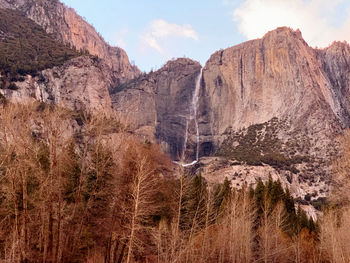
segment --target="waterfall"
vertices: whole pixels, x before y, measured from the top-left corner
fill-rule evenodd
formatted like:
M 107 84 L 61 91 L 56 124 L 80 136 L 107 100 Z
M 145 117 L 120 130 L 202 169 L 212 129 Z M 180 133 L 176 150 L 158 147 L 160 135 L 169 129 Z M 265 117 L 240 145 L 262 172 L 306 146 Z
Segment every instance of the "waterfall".
M 192 108 L 193 114 L 192 116 L 195 121 L 196 135 L 196 162 L 198 162 L 199 158 L 199 129 L 197 112 L 198 108 L 199 98 L 199 94 L 201 83 L 202 76 L 203 72 L 203 68 L 201 68 L 199 75 L 197 78 L 196 83 L 196 85 L 192 100 Z
M 182 151 L 181 161 L 182 160 L 186 159 L 185 158 L 185 150 L 187 145 L 188 135 L 188 120 L 186 117 L 186 125 L 185 132 L 184 143 Z
M 199 94 L 201 83 L 202 76 L 203 72 L 203 68 L 201 68 L 199 75 L 198 75 L 196 80 L 194 93 L 193 93 L 190 111 L 190 114 L 188 118 L 186 118 L 186 128 L 182 156 L 182 160 L 180 163 L 176 162 L 177 164 L 181 164 L 184 168 L 185 167 L 191 166 L 197 163 L 199 159 L 199 138 L 200 138 L 198 121 L 197 116 L 199 98 Z M 196 134 L 196 158 L 190 163 L 183 163 L 183 162 L 185 158 L 185 153 L 187 145 L 188 137 L 188 124 L 189 120 L 194 120 L 195 124 Z

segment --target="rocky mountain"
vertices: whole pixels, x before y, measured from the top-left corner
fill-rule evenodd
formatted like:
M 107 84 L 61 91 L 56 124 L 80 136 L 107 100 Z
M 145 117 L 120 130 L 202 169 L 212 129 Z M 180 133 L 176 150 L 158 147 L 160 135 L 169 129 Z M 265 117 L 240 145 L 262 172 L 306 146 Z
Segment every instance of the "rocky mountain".
M 349 44 L 336 42 L 326 49 L 320 50 L 309 47 L 302 37 L 300 31 L 294 31 L 288 28 L 279 28 L 268 33 L 261 39 L 254 40 L 213 54 L 204 67 L 199 110 L 199 119 L 201 134 L 201 143 L 212 143 L 216 154 L 232 158 L 255 165 L 268 164 L 292 177 L 296 175 L 297 183 L 304 185 L 302 190 L 319 196 L 320 192 L 328 191 L 330 175 L 329 168 L 333 159 L 338 153 L 336 139 L 344 127 L 349 127 L 349 83 L 348 78 Z M 326 182 L 324 187 L 319 186 Z
M 0 9 L 0 30 L 2 37 L 0 40 L 0 94 L 8 100 L 19 102 L 38 100 L 45 103 L 51 103 L 77 111 L 84 110 L 88 111 L 101 112 L 108 114 L 112 111 L 109 93 L 109 88 L 114 85 L 113 76 L 109 67 L 104 60 L 86 53 L 86 51 L 80 52 L 68 47 L 48 34 L 38 25 L 33 21 L 23 15 L 21 11 Z
M 331 162 L 339 154 L 336 138 L 350 123 L 349 77 L 350 49 L 349 44 L 337 42 L 324 49 L 313 49 L 304 41 L 300 32 L 283 27 L 267 33 L 263 38 L 250 41 L 214 53 L 203 67 L 196 61 L 184 58 L 169 61 L 159 70 L 142 75 L 138 69 L 130 64 L 127 55 L 122 49 L 109 46 L 95 30 L 71 9 L 58 1 L 11 0 L 0 0 L 0 8 L 14 9 L 28 20 L 28 24 L 34 22 L 46 31 L 47 37 L 38 30 L 31 31 L 40 33 L 40 37 L 52 38 L 71 47 L 73 51 L 67 51 L 63 46 L 60 54 L 65 54 L 63 59 L 48 62 L 46 57 L 39 71 L 29 75 L 30 69 L 15 68 L 22 76 L 13 78 L 10 73 L 3 73 L 0 93 L 6 98 L 15 101 L 38 100 L 63 106 L 75 110 L 86 110 L 106 113 L 116 111 L 128 126 L 131 132 L 137 134 L 143 141 L 158 142 L 174 161 L 180 162 L 194 172 L 200 171 L 209 182 L 222 181 L 222 173 L 237 187 L 263 179 L 267 180 L 269 175 L 279 179 L 292 190 L 293 196 L 313 201 L 326 196 L 329 188 Z M 0 42 L 7 43 L 14 36 L 1 30 Z M 86 51 L 79 53 L 73 49 Z
M 199 109 L 198 116 L 200 129 L 201 149 L 203 155 L 216 152 L 231 131 L 237 131 L 255 124 L 267 123 L 277 118 L 278 125 L 285 126 L 279 131 L 292 136 L 293 132 L 321 136 L 327 141 L 344 127 L 349 126 L 348 102 L 348 70 L 347 61 L 350 57 L 346 53 L 349 49 L 349 45 L 342 43 L 336 43 L 324 50 L 314 50 L 303 40 L 300 31 L 295 32 L 288 28 L 280 28 L 267 34 L 261 39 L 250 41 L 234 47 L 219 51 L 212 55 L 203 69 L 199 99 Z M 169 62 L 157 72 L 140 77 L 113 90 L 113 106 L 136 116 L 131 117 L 133 123 L 138 127 L 157 125 L 160 121 L 154 118 L 150 121 L 144 118 L 142 107 L 146 105 L 153 105 L 141 93 L 147 91 L 149 97 L 160 96 L 162 101 L 167 100 L 168 106 L 175 101 L 178 106 L 175 113 L 179 116 L 187 115 L 190 108 L 190 103 L 194 90 L 196 77 L 199 73 L 199 65 L 193 73 L 189 68 L 196 62 L 181 59 Z M 170 116 L 168 109 L 160 109 L 155 111 L 160 116 Z M 177 86 L 178 77 L 189 79 L 183 85 Z M 328 143 L 317 140 L 313 146 L 320 148 Z M 134 98 L 138 97 L 130 94 L 138 92 L 140 100 L 131 102 L 127 97 Z M 181 98 L 181 103 L 178 102 L 178 92 L 183 92 L 187 97 Z M 164 90 L 171 96 L 162 97 Z M 169 91 L 175 84 L 176 92 Z M 164 76 L 167 82 L 157 79 Z M 123 105 L 124 101 L 132 105 Z
M 333 79 L 331 71 L 337 70 L 336 79 L 338 74 L 346 74 L 343 66 L 338 64 L 333 46 L 323 50 L 314 50 L 303 40 L 299 31 L 295 32 L 287 28 L 280 28 L 267 34 L 261 39 L 251 41 L 213 54 L 206 64 L 203 73 L 203 85 L 201 97 L 201 129 L 213 137 L 214 145 L 219 145 L 222 134 L 229 129 L 237 130 L 254 124 L 267 122 L 275 117 L 287 122 L 291 132 L 296 130 L 304 131 L 311 134 L 327 133 L 325 138 L 330 134 L 349 124 L 348 103 L 348 87 L 346 82 Z M 336 42 L 335 46 L 347 46 Z M 344 52 L 339 50 L 342 54 L 346 56 Z M 322 59 L 327 56 L 326 61 Z M 333 68 L 326 71 L 327 68 Z
M 26 16 L 34 21 L 43 28 L 47 33 L 52 35 L 58 40 L 79 50 L 87 50 L 90 54 L 95 55 L 102 59 L 108 66 L 115 83 L 123 82 L 128 79 L 131 79 L 140 74 L 139 70 L 136 66 L 132 66 L 125 51 L 117 47 L 112 47 L 103 40 L 103 39 L 90 24 L 89 24 L 71 8 L 69 8 L 58 0 L 0 0 L 0 8 L 13 9 L 23 12 Z
M 349 123 L 349 44 L 336 42 L 326 49 L 312 49 L 303 39 L 300 31 L 294 31 L 288 28 L 279 28 L 268 33 L 261 39 L 254 40 L 214 53 L 204 66 L 200 86 L 197 118 L 199 125 L 199 146 L 200 156 L 216 156 L 238 161 L 238 164 L 259 167 L 267 165 L 266 174 L 271 167 L 287 185 L 295 185 L 294 195 L 303 198 L 310 193 L 313 200 L 326 195 L 329 189 L 330 171 L 330 164 L 338 152 L 336 138 Z M 181 152 L 185 152 L 185 162 L 193 161 L 197 146 L 195 138 L 196 134 L 193 121 L 186 127 L 186 120 L 190 120 L 191 103 L 200 69 L 199 65 L 189 60 L 177 60 L 171 62 L 156 72 L 143 76 L 115 89 L 112 95 L 113 107 L 121 112 L 127 112 L 127 117 L 139 131 L 146 131 L 153 137 L 169 152 L 174 160 L 178 160 Z M 213 165 L 218 174 L 223 169 L 231 171 L 231 178 L 238 170 L 231 168 L 232 162 L 217 164 L 214 157 Z M 207 170 L 208 160 L 204 163 L 200 161 L 193 169 Z M 254 172 L 241 166 L 241 176 L 245 177 Z M 256 176 L 255 182 L 260 178 Z

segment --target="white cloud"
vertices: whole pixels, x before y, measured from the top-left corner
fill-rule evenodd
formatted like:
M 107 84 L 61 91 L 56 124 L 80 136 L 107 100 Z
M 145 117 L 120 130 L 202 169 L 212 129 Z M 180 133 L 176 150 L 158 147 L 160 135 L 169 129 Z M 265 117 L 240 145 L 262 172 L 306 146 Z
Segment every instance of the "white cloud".
M 347 19 L 340 26 L 336 27 L 332 25 L 331 20 L 332 16 L 337 16 L 336 8 L 340 4 L 346 2 L 347 0 L 259 0 L 245 0 L 239 7 L 234 10 L 233 15 L 233 20 L 238 23 L 238 27 L 241 33 L 248 39 L 252 39 L 261 37 L 267 32 L 281 26 L 287 26 L 296 29 L 300 29 L 306 41 L 312 46 L 325 47 L 335 40 L 345 40 L 350 41 L 350 10 L 347 10 Z
M 142 39 L 144 43 L 145 44 L 152 48 L 153 48 L 159 52 L 159 53 L 163 53 L 163 50 L 158 43 L 157 39 L 150 34 L 147 34 L 143 36 Z
M 171 55 L 164 44 L 165 41 L 170 37 L 185 38 L 194 40 L 199 41 L 198 35 L 191 25 L 186 24 L 184 25 L 179 25 L 174 23 L 170 23 L 162 19 L 158 19 L 151 22 L 145 33 L 141 37 L 141 51 L 145 51 L 146 47 L 154 49 L 158 52 L 163 56 L 169 58 Z

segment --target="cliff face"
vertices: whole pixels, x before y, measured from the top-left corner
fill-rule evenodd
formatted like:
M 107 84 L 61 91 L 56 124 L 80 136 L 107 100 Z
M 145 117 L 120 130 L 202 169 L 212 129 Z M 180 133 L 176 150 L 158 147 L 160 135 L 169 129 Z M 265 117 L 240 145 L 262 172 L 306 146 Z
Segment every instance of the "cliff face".
M 64 107 L 77 111 L 84 110 L 91 112 L 103 112 L 107 114 L 112 113 L 111 103 L 109 95 L 109 88 L 114 85 L 114 80 L 113 73 L 103 59 L 89 55 L 84 55 L 69 48 L 45 32 L 41 27 L 18 11 L 1 9 L 1 31 L 3 36 L 0 40 L 0 96 L 4 96 L 8 100 L 23 103 L 29 100 L 38 100 L 42 102 L 55 104 Z
M 336 138 L 350 123 L 350 74 L 350 48 L 348 44 L 336 42 L 326 49 L 319 50 L 309 47 L 302 37 L 300 32 L 285 28 L 279 28 L 268 33 L 261 39 L 254 40 L 214 53 L 203 68 L 203 76 L 200 94 L 199 117 L 201 156 L 211 146 L 212 154 L 236 159 L 253 165 L 267 163 L 277 169 L 282 176 L 292 178 L 297 174 L 299 189 L 306 193 L 315 192 L 315 199 L 328 191 L 331 162 L 338 153 Z M 227 167 L 231 172 L 233 177 L 234 171 Z
M 137 67 L 131 65 L 125 51 L 120 48 L 109 46 L 91 25 L 90 25 L 72 9 L 67 7 L 58 0 L 42 0 L 38 1 L 34 0 L 0 0 L 0 8 L 9 8 L 21 11 L 29 18 L 33 20 L 45 29 L 47 33 L 51 34 L 57 39 L 79 50 L 87 50 L 90 54 L 95 55 L 104 60 L 104 61 L 109 67 L 115 82 L 118 83 L 131 79 L 140 74 L 140 72 Z
M 334 93 L 340 105 L 341 119 L 345 126 L 350 127 L 350 102 L 349 98 L 350 80 L 350 47 L 347 43 L 335 42 L 332 45 L 325 49 L 320 50 L 316 50 L 322 67 L 322 69 L 328 79 L 329 83 L 332 87 Z
M 188 139 L 188 154 L 187 158 L 193 158 L 195 142 L 194 120 L 190 120 L 190 106 L 196 83 L 196 79 L 200 71 L 200 64 L 189 59 L 178 59 L 174 61 L 170 61 L 162 68 L 155 72 L 140 77 L 130 82 L 116 88 L 111 95 L 113 106 L 127 121 L 134 130 L 146 138 L 150 138 L 157 141 L 162 144 L 164 149 L 169 152 L 173 159 L 177 160 L 181 157 L 186 136 L 186 125 L 189 134 Z
M 200 82 L 199 105 L 197 116 L 199 122 L 200 144 L 200 154 L 204 156 L 217 153 L 224 143 L 239 144 L 239 140 L 227 140 L 240 130 L 245 134 L 251 125 L 263 124 L 273 131 L 273 137 L 281 143 L 279 152 L 289 156 L 295 154 L 311 156 L 317 153 L 324 158 L 330 158 L 335 154 L 334 137 L 350 124 L 349 106 L 349 45 L 338 42 L 324 50 L 316 50 L 308 46 L 299 32 L 286 28 L 279 28 L 268 33 L 261 39 L 254 40 L 217 52 L 211 56 L 203 69 L 203 76 Z M 165 142 L 165 148 L 177 160 L 184 148 L 184 137 L 186 122 L 191 106 L 195 80 L 199 73 L 200 65 L 183 59 L 170 62 L 157 72 L 143 76 L 134 81 L 116 88 L 112 98 L 114 108 L 123 113 L 139 132 L 147 137 L 155 136 L 160 143 Z M 186 150 L 188 156 L 193 156 L 194 136 L 194 123 L 189 121 L 189 146 Z
M 22 103 L 26 101 L 35 100 L 41 101 L 50 104 L 58 105 L 76 111 L 85 110 L 91 112 L 109 114 L 112 110 L 108 89 L 111 84 L 111 77 L 105 74 L 101 68 L 105 67 L 102 62 L 93 59 L 88 56 L 82 56 L 68 61 L 62 66 L 44 70 L 36 78 L 29 75 L 22 81 L 15 82 L 17 89 L 13 90 L 9 89 L 2 90 L 1 93 L 9 100 Z
M 204 69 L 203 73 L 204 83 L 201 95 L 201 129 L 205 135 L 214 136 L 214 144 L 219 144 L 221 135 L 229 128 L 236 130 L 251 125 L 268 121 L 275 117 L 289 121 L 291 130 L 302 130 L 306 129 L 328 133 L 333 131 L 348 123 L 349 116 L 342 105 L 348 105 L 341 97 L 348 94 L 346 89 L 337 88 L 332 84 L 339 81 L 331 79 L 323 69 L 330 64 L 328 72 L 337 71 L 341 65 L 334 65 L 329 61 L 323 66 L 316 51 L 309 47 L 302 38 L 300 32 L 295 32 L 287 28 L 280 28 L 267 34 L 261 39 L 255 40 L 218 52 L 211 56 Z M 325 56 L 330 52 L 325 51 Z M 331 130 L 325 127 L 333 127 Z

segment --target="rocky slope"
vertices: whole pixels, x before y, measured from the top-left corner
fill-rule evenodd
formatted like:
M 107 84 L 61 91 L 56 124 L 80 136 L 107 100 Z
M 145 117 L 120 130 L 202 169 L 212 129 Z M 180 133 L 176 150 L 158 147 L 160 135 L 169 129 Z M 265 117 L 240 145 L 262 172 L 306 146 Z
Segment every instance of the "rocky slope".
M 125 51 L 120 48 L 109 46 L 90 24 L 89 24 L 72 9 L 67 7 L 58 0 L 42 0 L 38 1 L 34 0 L 0 0 L 0 8 L 6 8 L 15 9 L 23 12 L 26 16 L 34 21 L 45 29 L 47 33 L 51 34 L 57 39 L 79 50 L 87 50 L 90 54 L 95 55 L 104 60 L 104 61 L 108 66 L 116 83 L 123 82 L 140 74 L 140 72 L 137 67 L 131 65 Z
M 16 102 L 23 102 L 35 100 L 50 104 L 53 104 L 68 108 L 75 111 L 80 111 L 84 110 L 89 112 L 110 114 L 112 110 L 111 103 L 108 90 L 111 85 L 111 77 L 105 74 L 101 68 L 105 66 L 103 63 L 88 56 L 83 56 L 69 60 L 62 66 L 44 70 L 37 76 L 33 77 L 29 75 L 24 78 L 24 81 L 15 81 L 16 89 L 6 89 L 0 90 L 0 94 L 2 94 L 9 100 Z
M 103 112 L 107 114 L 112 113 L 111 103 L 109 93 L 109 88 L 114 85 L 113 74 L 104 60 L 92 55 L 84 55 L 69 48 L 48 34 L 39 26 L 29 18 L 24 17 L 21 12 L 14 10 L 8 10 L 0 9 L 1 17 L 0 30 L 3 36 L 0 40 L 0 96 L 4 97 L 8 100 L 22 103 L 33 100 L 38 100 L 45 103 L 54 104 L 77 111 L 86 110 L 86 111 L 99 113 Z

